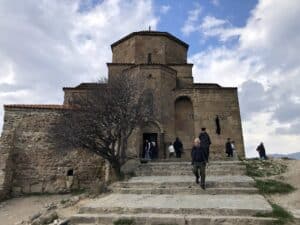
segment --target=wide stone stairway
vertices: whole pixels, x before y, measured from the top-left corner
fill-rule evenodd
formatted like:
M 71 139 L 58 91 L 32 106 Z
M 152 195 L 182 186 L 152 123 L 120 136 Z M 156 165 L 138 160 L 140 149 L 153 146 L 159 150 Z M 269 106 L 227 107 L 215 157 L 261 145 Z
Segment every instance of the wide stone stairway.
M 192 168 L 189 162 L 153 162 L 145 164 L 140 164 L 136 172 L 136 176 L 126 181 L 114 183 L 111 187 L 112 193 L 101 198 L 94 199 L 80 209 L 78 214 L 74 215 L 70 220 L 70 224 L 94 224 L 109 225 L 118 220 L 123 219 L 127 219 L 134 220 L 136 225 L 144 224 L 151 225 L 230 225 L 234 224 L 243 225 L 261 225 L 272 224 L 275 218 L 257 217 L 257 213 L 267 213 L 272 211 L 271 207 L 264 197 L 258 194 L 258 190 L 254 186 L 255 181 L 251 178 L 245 175 L 246 169 L 244 165 L 238 161 L 215 161 L 208 164 L 207 175 L 207 189 L 203 190 L 195 183 L 195 179 L 192 173 Z

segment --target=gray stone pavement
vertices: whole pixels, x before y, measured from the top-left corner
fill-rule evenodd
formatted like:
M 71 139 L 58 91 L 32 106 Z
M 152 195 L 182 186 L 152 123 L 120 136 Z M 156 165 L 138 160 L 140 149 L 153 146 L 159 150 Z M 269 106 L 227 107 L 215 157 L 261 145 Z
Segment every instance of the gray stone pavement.
M 141 208 L 157 208 L 161 209 L 165 208 L 170 209 L 191 209 L 189 208 L 198 209 L 211 209 L 215 208 L 222 209 L 238 209 L 270 211 L 272 210 L 271 206 L 268 203 L 263 196 L 255 194 L 253 195 L 163 195 L 141 194 L 112 194 L 103 198 L 96 199 L 93 201 L 88 203 L 85 207 L 95 208 L 108 207 Z
M 151 162 L 146 166 L 140 165 L 139 168 L 148 171 L 150 176 L 145 175 L 130 178 L 129 181 L 117 182 L 112 185 L 113 193 L 109 195 L 92 200 L 83 206 L 80 210 L 79 214 L 75 215 L 71 218 L 72 224 L 93 224 L 110 225 L 119 218 L 133 218 L 139 224 L 150 225 L 157 224 L 200 225 L 198 224 L 209 225 L 268 225 L 275 220 L 272 218 L 263 218 L 254 216 L 258 213 L 268 213 L 272 211 L 272 207 L 262 195 L 259 195 L 254 187 L 255 181 L 250 177 L 243 175 L 208 175 L 206 180 L 207 184 L 207 189 L 203 190 L 195 182 L 195 177 L 192 175 L 168 175 L 169 168 L 178 166 L 178 169 L 191 166 L 189 162 Z M 240 170 L 245 172 L 245 167 L 240 166 L 240 162 L 232 161 L 218 162 L 212 162 L 211 170 L 215 171 L 221 168 L 228 170 Z M 155 170 L 161 170 L 161 175 L 156 175 L 151 167 L 162 167 Z

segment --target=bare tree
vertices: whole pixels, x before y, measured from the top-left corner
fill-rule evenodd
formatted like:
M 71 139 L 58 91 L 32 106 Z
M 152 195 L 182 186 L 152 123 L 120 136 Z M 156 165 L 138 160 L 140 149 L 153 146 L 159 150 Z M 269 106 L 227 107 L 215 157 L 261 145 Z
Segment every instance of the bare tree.
M 71 144 L 75 147 L 81 147 L 91 151 L 109 161 L 117 177 L 120 178 L 121 174 L 120 168 L 126 159 L 128 140 L 133 131 L 149 114 L 149 110 L 144 101 L 141 95 L 138 81 L 130 76 L 123 74 L 111 77 L 107 83 L 100 82 L 92 89 L 87 91 L 86 94 L 79 97 L 74 100 L 74 109 L 66 112 L 63 119 L 65 129 L 63 133 L 64 138 L 67 144 Z

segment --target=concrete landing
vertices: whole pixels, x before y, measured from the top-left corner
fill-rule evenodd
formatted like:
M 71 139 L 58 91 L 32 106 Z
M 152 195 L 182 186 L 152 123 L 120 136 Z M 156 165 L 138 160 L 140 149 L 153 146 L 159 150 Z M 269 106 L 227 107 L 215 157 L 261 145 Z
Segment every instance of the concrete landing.
M 249 215 L 254 215 L 259 212 L 264 213 L 271 212 L 272 208 L 264 198 L 260 195 L 192 195 L 155 195 L 143 194 L 139 195 L 131 194 L 112 194 L 103 198 L 97 199 L 84 206 L 80 211 L 82 213 L 92 213 L 115 212 L 155 213 L 170 212 L 174 214 L 179 213 L 203 215 Z
M 106 213 L 104 214 L 78 214 L 72 217 L 71 222 L 72 224 L 83 225 L 93 224 L 102 225 L 111 225 L 115 221 L 122 219 L 134 219 L 136 225 L 157 225 L 161 224 L 168 225 L 174 224 L 175 225 L 237 225 L 273 225 L 276 219 L 270 218 L 257 217 L 245 216 L 212 216 L 198 215 L 194 215 L 176 214 L 178 215 L 170 214 L 153 214 L 149 213 L 133 214 L 118 214 Z
M 157 187 L 153 186 L 145 187 L 114 187 L 110 188 L 110 190 L 116 193 L 129 194 L 187 194 L 194 195 L 207 194 L 211 195 L 226 194 L 258 194 L 258 189 L 254 187 L 223 187 L 217 188 L 211 187 L 207 187 L 206 190 L 202 190 L 198 185 L 192 185 L 194 186 L 184 187 L 173 187 L 171 188 L 167 186 L 163 187 Z

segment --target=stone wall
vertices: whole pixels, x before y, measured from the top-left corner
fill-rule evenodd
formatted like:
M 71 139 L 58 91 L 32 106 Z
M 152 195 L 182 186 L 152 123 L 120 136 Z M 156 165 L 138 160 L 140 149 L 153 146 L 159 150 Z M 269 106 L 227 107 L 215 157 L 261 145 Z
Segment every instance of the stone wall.
M 187 60 L 187 47 L 173 40 L 166 36 L 162 36 L 154 35 L 151 32 L 146 35 L 145 34 L 141 35 L 138 34 L 127 39 L 113 46 L 112 49 L 113 56 L 112 61 L 114 63 L 124 64 L 128 63 L 139 64 L 144 64 L 148 62 L 148 55 L 151 54 L 151 59 L 152 63 L 157 64 L 186 64 Z
M 12 159 L 13 155 L 13 150 L 14 132 L 11 133 L 3 132 L 1 137 L 0 140 L 0 188 L 0 201 L 7 198 L 9 195 L 11 189 L 11 185 L 13 176 L 13 169 L 14 167 Z
M 6 107 L 1 145 L 0 146 L 0 154 L 1 169 L 5 168 L 7 182 L 6 188 L 7 192 L 10 191 L 14 195 L 29 193 L 50 193 L 67 192 L 73 189 L 86 188 L 90 188 L 93 183 L 104 180 L 104 163 L 103 159 L 85 150 L 59 147 L 57 136 L 52 128 L 59 125 L 60 119 L 63 113 L 63 109 L 59 107 L 38 107 L 23 106 L 19 107 Z
M 195 137 L 198 136 L 202 127 L 206 127 L 209 134 L 210 134 L 212 141 L 211 151 L 213 159 L 221 159 L 225 157 L 225 142 L 228 137 L 235 141 L 238 155 L 241 157 L 245 157 L 244 146 L 241 121 L 239 107 L 237 88 L 195 88 L 193 89 L 183 89 L 176 92 L 177 97 L 186 96 L 190 98 L 192 102 L 194 111 L 194 118 L 190 118 L 194 121 L 195 133 Z M 219 116 L 221 132 L 220 136 L 216 132 L 216 125 L 215 120 L 217 115 Z

